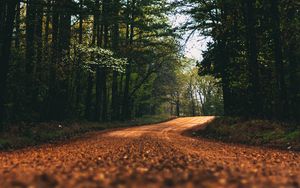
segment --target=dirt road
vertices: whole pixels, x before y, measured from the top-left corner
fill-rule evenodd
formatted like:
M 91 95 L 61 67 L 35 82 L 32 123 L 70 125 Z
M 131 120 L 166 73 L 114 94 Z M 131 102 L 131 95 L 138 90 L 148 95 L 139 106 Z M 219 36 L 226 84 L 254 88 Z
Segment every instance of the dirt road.
M 196 117 L 192 118 L 181 118 L 160 124 L 124 129 L 112 130 L 88 134 L 82 138 L 58 145 L 47 145 L 37 148 L 32 148 L 11 152 L 0 152 L 0 187 L 39 187 L 43 188 L 52 187 L 86 187 L 90 188 L 97 187 L 201 187 L 264 187 L 300 187 L 300 153 L 291 152 L 228 144 L 202 139 L 195 139 L 181 134 L 191 128 L 200 127 L 206 122 L 212 119 L 212 117 Z

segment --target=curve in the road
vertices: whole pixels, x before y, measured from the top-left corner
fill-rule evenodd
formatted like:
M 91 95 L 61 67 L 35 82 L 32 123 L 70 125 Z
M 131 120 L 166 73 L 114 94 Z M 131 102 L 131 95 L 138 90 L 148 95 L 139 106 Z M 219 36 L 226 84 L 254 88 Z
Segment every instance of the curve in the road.
M 192 118 L 179 118 L 168 122 L 157 124 L 124 129 L 112 130 L 87 134 L 83 138 L 74 140 L 67 143 L 56 145 L 47 145 L 37 148 L 30 148 L 12 152 L 0 152 L 0 187 L 73 187 L 203 187 L 300 187 L 300 154 L 291 152 L 228 144 L 202 139 L 196 139 L 185 136 L 184 132 L 189 129 L 200 128 L 207 122 L 213 119 L 213 117 L 194 117 Z

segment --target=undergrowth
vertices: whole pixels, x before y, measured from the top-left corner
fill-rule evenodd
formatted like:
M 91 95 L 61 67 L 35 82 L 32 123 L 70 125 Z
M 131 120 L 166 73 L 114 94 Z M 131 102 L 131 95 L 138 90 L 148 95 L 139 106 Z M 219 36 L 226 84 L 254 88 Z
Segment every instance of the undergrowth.
M 200 130 L 195 134 L 203 137 L 216 139 L 228 142 L 240 143 L 244 144 L 262 146 L 267 146 L 285 149 L 294 150 L 300 150 L 300 128 L 295 124 L 286 123 L 268 120 L 257 120 L 241 118 L 227 117 L 219 117 L 210 122 L 209 122 L 204 130 Z

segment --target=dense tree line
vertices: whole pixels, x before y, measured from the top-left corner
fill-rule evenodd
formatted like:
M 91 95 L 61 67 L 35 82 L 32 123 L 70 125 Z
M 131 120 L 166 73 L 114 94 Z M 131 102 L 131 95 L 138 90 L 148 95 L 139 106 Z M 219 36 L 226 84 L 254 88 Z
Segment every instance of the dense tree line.
M 156 113 L 160 109 L 160 104 L 144 106 L 145 101 L 157 99 L 162 96 L 154 93 L 154 84 L 163 70 L 179 60 L 178 54 L 179 48 L 172 29 L 168 22 L 167 13 L 171 9 L 166 1 L 148 0 L 22 0 L 0 0 L 0 13 L 0 113 L 1 121 L 18 121 L 22 120 L 31 121 L 78 119 L 84 119 L 96 121 L 122 120 L 146 114 Z
M 184 58 L 179 66 L 180 68 L 173 70 L 164 70 L 162 75 L 160 75 L 159 83 L 157 89 L 156 87 L 157 92 L 163 93 L 168 103 L 162 103 L 166 111 L 175 116 L 203 116 L 216 115 L 220 116 L 224 114 L 223 109 L 223 97 L 222 88 L 220 87 L 219 80 L 212 76 L 198 76 L 198 67 L 195 67 L 196 61 L 188 58 Z M 173 71 L 175 71 L 176 74 L 173 74 Z
M 10 121 L 39 121 L 81 119 L 93 121 L 125 120 L 138 116 L 167 112 L 176 115 L 224 114 L 228 115 L 288 119 L 294 120 L 299 119 L 300 91 L 299 81 L 300 31 L 299 2 L 290 0 L 253 0 L 249 1 L 219 0 L 178 0 L 171 4 L 168 0 L 0 0 L 0 112 L 1 122 Z M 209 38 L 208 49 L 203 53 L 204 59 L 198 63 L 200 77 L 196 77 L 194 70 L 186 72 L 182 66 L 185 60 L 181 55 L 175 30 L 170 26 L 167 14 L 174 10 L 174 5 L 179 7 L 179 11 L 192 16 L 191 20 L 182 27 L 184 31 L 189 30 L 192 34 L 196 31 Z M 221 89 L 217 84 L 219 80 Z M 216 78 L 204 75 L 212 75 Z
M 213 41 L 208 44 L 208 50 L 204 52 L 204 60 L 199 63 L 200 74 L 212 74 L 220 78 L 223 90 L 224 104 L 225 115 L 273 118 L 285 120 L 289 119 L 294 120 L 299 119 L 300 113 L 298 107 L 300 104 L 300 69 L 299 65 L 300 49 L 300 20 L 299 1 L 287 0 L 246 0 L 242 1 L 228 0 L 210 0 L 206 1 L 192 0 L 186 1 L 178 1 L 176 2 L 185 8 L 184 13 L 192 15 L 193 19 L 182 28 L 193 31 L 199 30 L 202 34 L 208 37 Z

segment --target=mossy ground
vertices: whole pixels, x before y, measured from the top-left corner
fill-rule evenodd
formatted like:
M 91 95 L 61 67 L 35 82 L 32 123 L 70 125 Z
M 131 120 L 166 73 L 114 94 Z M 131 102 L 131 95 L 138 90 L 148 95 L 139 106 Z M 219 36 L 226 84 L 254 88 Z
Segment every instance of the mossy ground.
M 219 117 L 207 124 L 206 128 L 195 133 L 196 136 L 199 136 L 221 140 L 227 142 L 239 143 L 251 145 L 262 146 L 266 146 L 279 148 L 283 149 L 296 150 L 300 151 L 300 127 L 296 124 L 279 122 L 275 121 L 267 120 L 257 120 L 241 118 L 227 117 Z
M 39 145 L 45 143 L 49 143 L 53 142 L 66 140 L 74 137 L 79 136 L 87 132 L 98 131 L 106 129 L 115 128 L 128 127 L 140 125 L 150 124 L 157 123 L 169 120 L 175 118 L 168 115 L 157 115 L 155 116 L 146 116 L 128 121 L 122 122 L 109 122 L 105 123 L 93 122 L 56 122 L 34 123 L 16 123 L 7 125 L 8 129 L 0 133 L 0 150 L 7 150 L 23 148 L 25 147 Z

